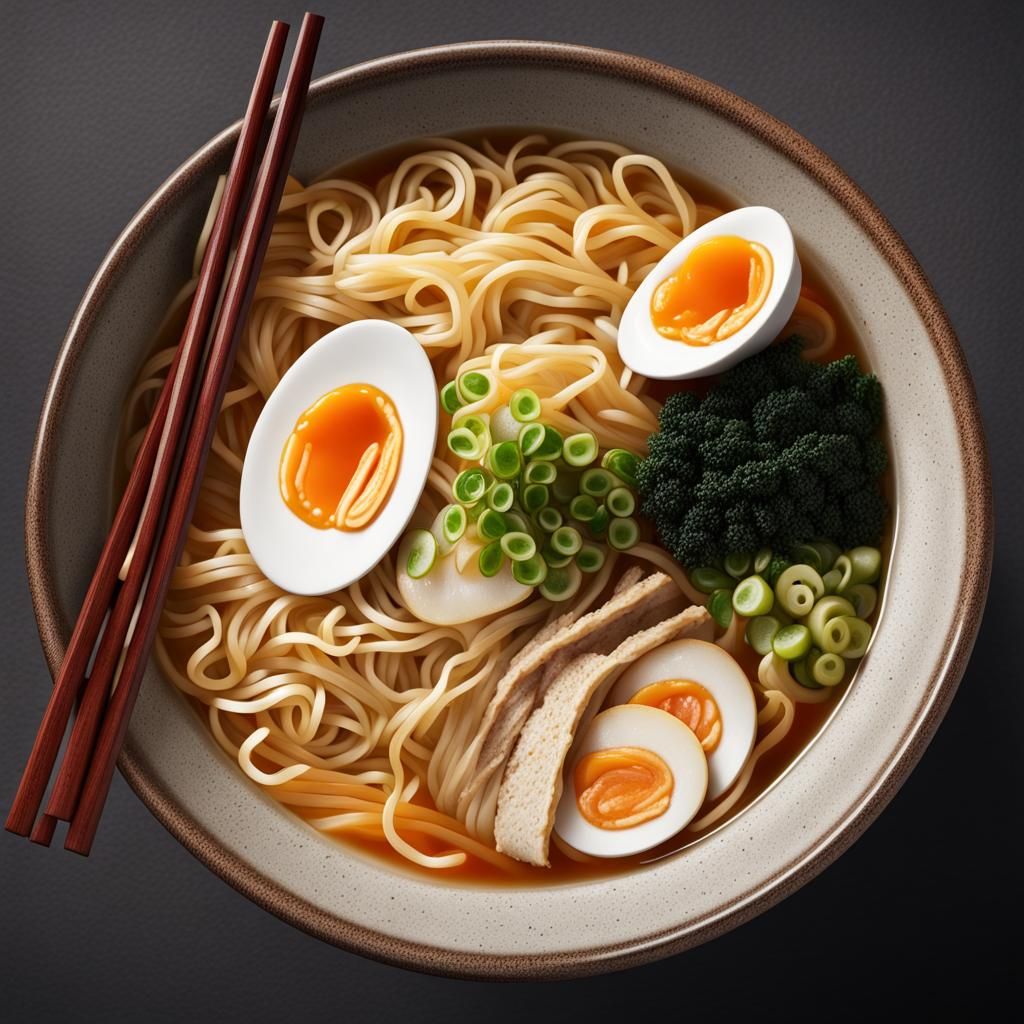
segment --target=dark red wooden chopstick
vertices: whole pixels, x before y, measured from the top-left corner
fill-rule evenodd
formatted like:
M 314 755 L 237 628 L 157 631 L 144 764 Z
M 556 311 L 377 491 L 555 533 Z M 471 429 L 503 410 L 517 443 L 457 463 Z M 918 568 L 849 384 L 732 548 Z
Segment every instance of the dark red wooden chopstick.
M 277 21 L 271 27 L 203 262 L 185 330 L 157 403 L 82 606 L 6 823 L 6 829 L 48 844 L 53 833 L 54 817 L 48 812 L 32 829 L 74 705 L 81 691 L 88 662 L 113 596 L 118 576 L 134 537 L 144 540 L 140 519 L 150 507 L 159 511 L 164 494 L 153 500 L 153 487 L 177 447 L 177 438 L 167 434 L 168 412 L 177 403 L 176 419 L 180 435 L 181 417 L 187 412 L 196 370 L 223 283 L 232 234 L 251 179 L 288 32 L 288 25 Z M 94 668 L 90 678 L 97 683 L 87 689 L 69 748 L 79 773 L 83 766 L 79 762 L 90 754 L 96 725 L 110 686 Z M 76 789 L 73 775 L 67 775 L 61 798 L 47 810 L 56 810 L 60 817 L 71 817 Z M 137 546 L 132 565 L 144 571 L 149 558 Z M 115 640 L 106 629 L 103 639 L 119 652 L 125 636 Z M 192 359 L 191 367 L 184 367 L 186 354 Z M 187 368 L 190 380 L 182 375 Z M 119 598 L 126 596 L 122 586 Z
M 109 700 L 64 846 L 83 855 L 89 853 L 148 657 L 170 579 L 178 562 L 195 504 L 229 376 L 284 187 L 297 137 L 324 18 L 307 13 L 304 18 L 274 124 L 257 176 L 214 331 L 197 403 L 167 515 L 117 683 Z

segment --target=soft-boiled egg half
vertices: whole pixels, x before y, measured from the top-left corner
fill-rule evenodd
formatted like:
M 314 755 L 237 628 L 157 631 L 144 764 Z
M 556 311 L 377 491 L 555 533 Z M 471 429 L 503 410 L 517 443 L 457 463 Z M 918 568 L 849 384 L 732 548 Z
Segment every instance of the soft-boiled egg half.
M 657 379 L 688 379 L 721 372 L 768 345 L 779 334 L 794 311 L 801 285 L 801 270 L 791 230 L 783 215 L 768 207 L 746 207 L 725 214 L 698 228 L 672 248 L 645 278 L 625 307 L 618 329 L 618 349 L 625 364 L 638 374 Z
M 743 669 L 727 652 L 713 643 L 688 638 L 665 644 L 636 661 L 615 683 L 607 698 L 608 705 L 645 706 L 658 709 L 685 724 L 698 741 L 707 759 L 709 773 L 707 798 L 714 801 L 733 784 L 749 758 L 756 737 L 757 713 L 753 691 Z
M 387 321 L 367 320 L 344 325 L 321 338 L 290 367 L 271 394 L 255 426 L 245 454 L 240 491 L 241 528 L 250 551 L 263 574 L 284 590 L 301 595 L 319 595 L 343 588 L 369 572 L 394 545 L 418 503 L 431 465 L 438 420 L 436 385 L 431 366 L 419 342 L 406 329 Z
M 611 858 L 648 851 L 682 830 L 704 803 L 708 780 L 708 765 L 700 743 L 692 731 L 677 718 L 653 707 L 629 704 L 612 707 L 596 715 L 568 758 L 564 787 L 556 812 L 554 830 L 572 848 L 594 857 Z

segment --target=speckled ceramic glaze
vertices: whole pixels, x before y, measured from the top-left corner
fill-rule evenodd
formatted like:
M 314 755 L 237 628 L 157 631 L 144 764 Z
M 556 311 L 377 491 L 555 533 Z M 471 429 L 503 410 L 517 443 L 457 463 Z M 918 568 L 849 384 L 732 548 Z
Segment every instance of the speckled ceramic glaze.
M 882 628 L 855 684 L 818 737 L 788 774 L 737 819 L 683 853 L 625 877 L 541 890 L 456 888 L 397 873 L 321 837 L 259 792 L 227 761 L 181 696 L 151 668 L 141 692 L 120 768 L 156 816 L 200 859 L 255 902 L 328 942 L 394 963 L 439 973 L 493 977 L 571 976 L 623 967 L 684 950 L 743 922 L 798 888 L 839 855 L 884 807 L 923 751 L 952 697 L 973 643 L 987 588 L 991 543 L 989 477 L 972 384 L 947 320 L 915 261 L 877 209 L 829 159 L 794 132 L 736 96 L 687 74 L 624 55 L 555 44 L 500 42 L 441 47 L 372 62 L 321 79 L 313 87 L 293 170 L 304 178 L 378 148 L 413 137 L 494 125 L 541 125 L 610 139 L 654 154 L 721 187 L 742 202 L 770 205 L 786 215 L 803 249 L 835 283 L 887 389 L 898 507 L 897 537 Z M 162 313 L 184 278 L 216 175 L 225 167 L 238 127 L 219 135 L 175 173 L 127 228 L 98 272 L 71 326 L 46 397 L 28 491 L 27 536 L 29 571 L 41 635 L 51 668 L 56 669 L 107 524 L 118 413 Z M 941 551 L 946 585 L 936 585 L 935 560 Z

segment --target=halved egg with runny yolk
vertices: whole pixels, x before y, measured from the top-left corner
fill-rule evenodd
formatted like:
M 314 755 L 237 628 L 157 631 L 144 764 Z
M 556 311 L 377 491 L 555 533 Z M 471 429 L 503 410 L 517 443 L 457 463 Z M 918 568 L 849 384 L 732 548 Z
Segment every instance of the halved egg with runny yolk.
M 715 799 L 727 790 L 740 774 L 754 745 L 757 726 L 757 714 L 754 693 L 745 672 L 732 656 L 714 643 L 688 638 L 663 645 L 636 661 L 613 686 L 607 698 L 608 705 L 647 706 L 673 717 L 688 728 L 700 744 L 708 760 L 709 772 L 708 799 Z
M 657 709 L 640 705 L 623 705 L 607 709 L 595 716 L 574 746 L 567 761 L 564 786 L 556 811 L 554 831 L 566 844 L 583 853 L 602 858 L 621 857 L 651 849 L 682 830 L 692 820 L 705 800 L 708 776 L 707 760 L 693 732 L 676 718 Z
M 729 338 L 753 319 L 763 306 L 772 284 L 773 264 L 771 254 L 765 246 L 734 235 L 719 235 L 697 245 L 688 255 L 680 267 L 657 285 L 651 300 L 651 319 L 660 336 L 694 345 L 709 345 Z
M 396 477 L 402 449 L 403 428 L 394 404 L 384 392 L 368 383 L 351 383 L 327 392 L 302 413 L 287 440 L 281 458 L 279 479 L 281 495 L 291 511 L 306 523 L 319 529 L 359 530 L 371 523 L 387 499 Z

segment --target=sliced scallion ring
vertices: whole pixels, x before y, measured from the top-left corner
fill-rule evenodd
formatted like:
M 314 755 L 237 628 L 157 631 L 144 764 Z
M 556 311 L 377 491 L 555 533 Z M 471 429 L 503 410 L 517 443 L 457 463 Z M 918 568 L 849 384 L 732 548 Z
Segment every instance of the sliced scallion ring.
M 609 471 L 599 468 L 591 468 L 584 471 L 580 478 L 580 491 L 596 498 L 604 498 L 611 490 L 615 482 L 613 475 Z
M 773 651 L 773 640 L 783 626 L 775 615 L 761 615 L 748 620 L 745 630 L 745 640 L 761 657 Z
M 527 423 L 522 426 L 518 434 L 518 443 L 524 457 L 529 458 L 535 454 L 544 442 L 546 435 L 545 425 L 538 423 Z
M 523 479 L 526 484 L 542 484 L 548 486 L 552 485 L 558 476 L 558 472 L 553 462 L 545 461 L 531 461 L 526 466 L 523 473 Z
M 562 525 L 563 519 L 561 512 L 553 506 L 549 505 L 539 509 L 535 514 L 534 518 L 540 529 L 547 533 L 552 533 Z
M 774 602 L 774 593 L 764 578 L 758 575 L 752 575 L 739 582 L 736 586 L 732 597 L 734 610 L 739 614 L 749 618 L 768 614 L 772 609 Z
M 507 522 L 503 514 L 491 508 L 485 508 L 477 520 L 476 527 L 481 537 L 486 540 L 499 540 L 508 530 Z
M 540 554 L 546 565 L 552 568 L 559 568 L 563 567 L 573 560 L 574 556 L 561 553 L 557 551 L 548 543 L 543 548 Z
M 611 518 L 610 514 L 606 506 L 602 504 L 598 506 L 597 511 L 587 525 L 590 532 L 593 537 L 598 538 L 603 537 L 608 529 Z
M 578 592 L 582 579 L 581 572 L 575 564 L 571 563 L 563 567 L 549 569 L 546 577 L 539 586 L 540 593 L 549 600 L 559 602 L 569 600 Z
M 635 545 L 639 538 L 639 528 L 636 520 L 631 517 L 616 517 L 610 519 L 607 530 L 608 544 L 617 550 L 626 551 Z
M 576 564 L 582 572 L 591 573 L 599 571 L 603 566 L 606 558 L 604 550 L 599 546 L 591 544 L 584 544 L 575 556 Z
M 493 577 L 499 572 L 504 561 L 504 556 L 501 544 L 497 541 L 492 541 L 480 550 L 477 565 L 482 576 Z
M 450 431 L 447 438 L 448 448 L 459 458 L 468 461 L 478 459 L 481 453 L 480 439 L 470 430 L 464 427 L 459 427 Z
M 551 546 L 558 554 L 570 556 L 574 555 L 581 549 L 583 541 L 578 530 L 570 526 L 561 526 L 552 533 L 549 542 Z
M 436 561 L 438 551 L 435 537 L 429 530 L 417 529 L 410 532 L 406 539 L 406 572 L 412 579 L 420 579 L 429 573 Z
M 590 495 L 582 494 L 574 497 L 570 503 L 569 508 L 569 512 L 572 517 L 584 523 L 588 523 L 592 521 L 598 510 L 597 502 Z
M 726 554 L 723 564 L 726 573 L 738 581 L 751 573 L 752 560 L 749 554 L 741 552 Z
M 450 545 L 455 543 L 464 535 L 468 522 L 468 518 L 465 510 L 461 504 L 449 504 L 443 511 L 441 517 L 441 527 L 444 538 Z
M 524 510 L 532 515 L 549 503 L 549 489 L 541 484 L 529 484 L 522 489 L 520 499 Z
M 537 448 L 529 454 L 535 459 L 542 460 L 553 460 L 560 457 L 562 453 L 563 441 L 561 434 L 551 426 L 545 424 L 544 429 L 545 435 L 543 440 Z
M 537 586 L 544 581 L 548 571 L 548 567 L 544 561 L 539 555 L 535 554 L 534 556 L 523 561 L 512 563 L 512 573 L 517 582 L 527 586 Z
M 473 505 L 483 498 L 488 486 L 489 480 L 484 471 L 479 468 L 472 468 L 460 472 L 456 477 L 452 486 L 453 497 L 461 504 L 467 506 Z
M 809 630 L 806 626 L 798 624 L 793 624 L 781 627 L 772 638 L 772 649 L 775 654 L 787 661 L 794 661 L 803 657 L 810 651 L 812 638 Z
M 636 455 L 624 449 L 610 449 L 602 458 L 601 466 L 612 473 L 634 490 L 637 486 L 637 478 L 636 474 L 639 460 Z
M 514 562 L 521 562 L 533 557 L 537 551 L 536 543 L 530 535 L 524 532 L 510 531 L 501 537 L 500 543 L 503 553 Z
M 535 392 L 528 388 L 522 388 L 513 393 L 509 401 L 509 407 L 514 419 L 524 423 L 535 420 L 539 417 L 541 410 L 541 401 Z
M 512 506 L 515 498 L 514 488 L 506 481 L 496 481 L 489 489 L 486 494 L 487 506 L 501 513 L 507 512 Z
M 450 415 L 454 414 L 464 403 L 459 395 L 457 385 L 455 381 L 450 381 L 441 388 L 440 395 L 440 401 L 443 409 Z
M 568 465 L 579 468 L 587 466 L 597 458 L 598 452 L 598 444 L 595 436 L 587 431 L 571 435 L 564 440 L 562 453 L 562 457 Z
M 731 590 L 721 589 L 713 592 L 708 603 L 708 610 L 712 618 L 720 628 L 727 629 L 731 623 L 733 614 Z
M 624 487 L 613 487 L 606 497 L 605 502 L 609 511 L 613 516 L 623 518 L 633 515 L 636 505 L 635 497 L 632 491 Z
M 468 371 L 460 376 L 456 381 L 459 394 L 463 402 L 467 404 L 479 401 L 487 397 L 491 389 L 491 381 L 487 374 L 477 371 Z
M 521 467 L 521 457 L 518 445 L 514 442 L 508 441 L 491 446 L 487 453 L 487 466 L 498 479 L 512 480 L 519 474 Z

